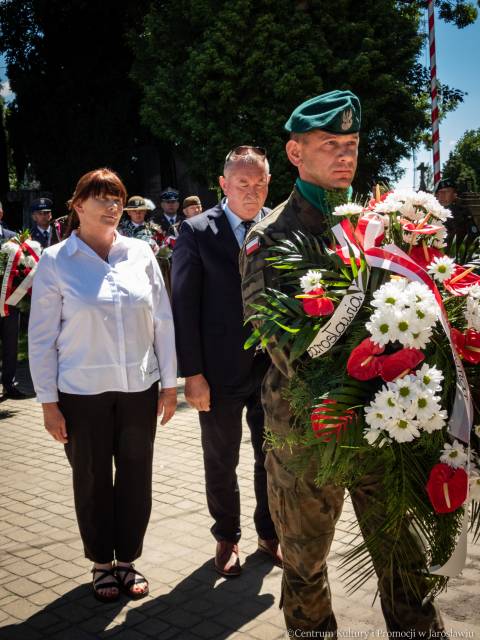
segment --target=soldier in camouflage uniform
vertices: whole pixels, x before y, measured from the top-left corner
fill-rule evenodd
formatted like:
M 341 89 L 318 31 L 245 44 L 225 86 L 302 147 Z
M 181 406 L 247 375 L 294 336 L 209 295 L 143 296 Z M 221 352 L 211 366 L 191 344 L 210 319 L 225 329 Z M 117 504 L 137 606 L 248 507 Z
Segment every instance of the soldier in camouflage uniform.
M 328 228 L 328 190 L 349 188 L 356 169 L 360 126 L 360 102 L 350 91 L 333 91 L 305 102 L 295 110 L 285 126 L 291 137 L 286 146 L 288 158 L 299 170 L 299 177 L 288 200 L 280 205 L 250 231 L 243 248 L 240 260 L 243 282 L 243 294 L 246 318 L 254 313 L 250 305 L 259 301 L 259 295 L 267 288 L 282 288 L 266 258 L 270 255 L 268 249 L 299 231 L 326 239 Z M 344 487 L 331 485 L 318 487 L 314 482 L 315 470 L 313 466 L 300 477 L 293 473 L 289 464 L 296 452 L 286 448 L 269 450 L 266 460 L 270 509 L 283 551 L 284 569 L 282 588 L 283 607 L 287 628 L 292 631 L 314 631 L 335 637 L 337 626 L 332 608 L 326 561 L 344 500 Z M 388 630 L 400 637 L 408 632 L 408 637 L 436 635 L 443 636 L 443 622 L 433 602 L 419 597 L 418 593 L 427 593 L 426 585 L 415 574 L 415 566 L 421 566 L 421 547 L 411 550 L 408 568 L 417 583 L 417 592 L 406 592 L 393 566 L 375 566 L 383 612 Z M 289 362 L 288 354 L 272 340 L 268 347 L 272 364 L 263 382 L 262 395 L 267 428 L 278 434 L 287 435 L 293 426 L 289 405 L 281 393 L 294 373 L 295 363 Z M 352 502 L 364 537 L 379 526 L 372 514 L 368 514 L 370 504 L 385 500 L 381 487 L 381 471 L 374 477 L 366 477 L 360 486 L 351 493 Z
M 154 236 L 163 235 L 161 228 L 154 223 L 145 221 L 146 214 L 148 213 L 148 207 L 144 198 L 140 196 L 132 196 L 128 201 L 124 211 L 128 214 L 128 218 L 122 221 L 118 228 L 120 234 L 128 237 L 132 237 L 143 240 L 149 243 L 156 255 L 158 253 L 159 247 Z

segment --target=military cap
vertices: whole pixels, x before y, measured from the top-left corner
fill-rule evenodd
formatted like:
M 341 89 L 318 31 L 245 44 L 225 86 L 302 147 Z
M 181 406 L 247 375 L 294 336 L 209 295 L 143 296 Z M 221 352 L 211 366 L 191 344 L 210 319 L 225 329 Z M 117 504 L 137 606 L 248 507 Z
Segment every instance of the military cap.
M 38 211 L 52 211 L 52 201 L 47 198 L 40 198 L 33 201 L 30 206 L 30 213 L 34 213 Z
M 455 182 L 451 179 L 445 178 L 447 179 L 444 179 L 440 180 L 435 190 L 435 192 L 437 192 L 442 189 L 451 188 L 456 189 L 457 188 Z
M 184 208 L 195 205 L 201 205 L 200 197 L 196 196 L 189 196 L 184 199 L 182 206 L 182 209 L 186 209 Z
M 168 187 L 162 191 L 160 197 L 161 201 L 179 201 L 179 191 L 171 187 Z
M 133 196 L 129 198 L 125 210 L 148 210 L 149 208 L 146 201 L 144 197 L 138 196 Z
M 336 134 L 348 134 L 355 133 L 360 130 L 361 116 L 361 106 L 358 97 L 350 91 L 343 91 L 335 90 L 307 100 L 295 108 L 285 126 L 287 132 L 302 133 L 317 129 Z

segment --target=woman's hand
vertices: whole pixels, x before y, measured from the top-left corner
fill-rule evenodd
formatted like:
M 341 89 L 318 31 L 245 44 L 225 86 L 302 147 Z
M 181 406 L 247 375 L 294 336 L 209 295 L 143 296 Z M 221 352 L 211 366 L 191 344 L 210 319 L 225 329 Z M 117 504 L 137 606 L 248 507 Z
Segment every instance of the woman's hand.
M 54 439 L 65 445 L 68 441 L 65 419 L 58 406 L 58 402 L 53 402 L 51 403 L 43 403 L 42 406 L 44 418 L 44 425 L 46 429 Z
M 172 388 L 162 388 L 159 394 L 157 409 L 157 415 L 162 417 L 161 421 L 161 425 L 164 425 L 171 419 L 175 412 L 177 404 L 177 391 L 176 386 Z

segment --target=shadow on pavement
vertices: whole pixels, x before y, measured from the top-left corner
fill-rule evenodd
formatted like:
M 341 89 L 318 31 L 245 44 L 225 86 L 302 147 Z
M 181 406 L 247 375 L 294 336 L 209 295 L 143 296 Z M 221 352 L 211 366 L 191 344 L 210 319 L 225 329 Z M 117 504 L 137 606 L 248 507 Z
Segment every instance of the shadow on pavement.
M 122 638 L 134 630 L 156 639 L 206 637 L 220 640 L 228 637 L 273 605 L 275 597 L 269 593 L 260 594 L 264 578 L 272 569 L 272 564 L 261 554 L 256 552 L 245 559 L 242 576 L 225 580 L 215 573 L 212 561 L 206 562 L 167 593 L 140 602 L 122 612 L 129 599 L 123 596 L 115 603 L 107 605 L 97 602 L 91 593 L 90 585 L 82 585 L 65 594 L 40 611 L 21 623 L 0 628 L 0 640 L 27 640 L 37 638 L 80 640 L 117 637 Z M 155 592 L 155 580 L 150 579 L 150 588 Z M 111 625 L 118 615 L 120 624 Z

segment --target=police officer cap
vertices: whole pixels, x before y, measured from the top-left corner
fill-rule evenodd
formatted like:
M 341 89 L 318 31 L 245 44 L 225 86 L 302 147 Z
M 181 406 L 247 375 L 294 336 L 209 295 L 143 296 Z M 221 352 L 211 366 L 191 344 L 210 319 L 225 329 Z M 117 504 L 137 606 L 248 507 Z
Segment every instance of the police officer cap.
M 179 191 L 171 187 L 167 187 L 166 189 L 161 192 L 160 199 L 163 201 L 179 201 Z
M 298 106 L 293 112 L 285 125 L 287 132 L 302 133 L 317 129 L 336 134 L 351 134 L 359 131 L 361 122 L 361 106 L 358 97 L 350 91 L 343 91 L 335 90 L 307 100 Z
M 440 180 L 436 188 L 435 192 L 437 192 L 442 189 L 448 188 L 452 188 L 456 190 L 456 185 L 454 181 L 450 179 L 444 179 Z
M 30 206 L 30 213 L 34 213 L 38 211 L 52 211 L 52 201 L 47 198 L 40 198 L 33 201 Z
M 132 196 L 128 201 L 125 210 L 146 210 L 149 208 L 144 197 L 138 196 Z

